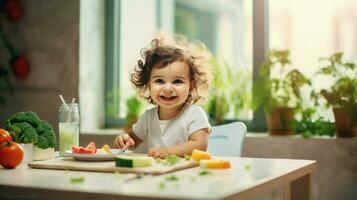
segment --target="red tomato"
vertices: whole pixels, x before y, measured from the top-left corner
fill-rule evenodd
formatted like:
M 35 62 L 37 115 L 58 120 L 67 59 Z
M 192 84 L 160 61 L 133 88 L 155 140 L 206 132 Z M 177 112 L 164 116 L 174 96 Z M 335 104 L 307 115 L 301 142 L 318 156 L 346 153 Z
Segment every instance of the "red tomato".
M 12 137 L 11 136 L 6 130 L 2 129 L 0 129 L 0 146 L 7 141 L 13 141 Z
M 14 142 L 8 142 L 1 146 L 0 149 L 0 164 L 4 167 L 10 169 L 14 168 L 20 164 L 23 159 L 24 155 L 23 148 L 18 144 Z
M 86 148 L 88 150 L 94 154 L 95 154 L 97 150 L 95 142 L 93 142 L 93 141 L 89 143 Z

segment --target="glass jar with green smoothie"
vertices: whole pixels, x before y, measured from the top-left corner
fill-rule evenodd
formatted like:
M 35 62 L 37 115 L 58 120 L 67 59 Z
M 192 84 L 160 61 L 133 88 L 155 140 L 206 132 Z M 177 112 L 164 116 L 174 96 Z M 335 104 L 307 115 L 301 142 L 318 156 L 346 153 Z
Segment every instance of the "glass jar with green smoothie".
M 79 107 L 77 103 L 70 103 L 66 104 L 62 104 L 59 109 L 59 150 L 60 156 L 65 156 L 67 151 L 72 149 L 72 146 L 79 146 Z

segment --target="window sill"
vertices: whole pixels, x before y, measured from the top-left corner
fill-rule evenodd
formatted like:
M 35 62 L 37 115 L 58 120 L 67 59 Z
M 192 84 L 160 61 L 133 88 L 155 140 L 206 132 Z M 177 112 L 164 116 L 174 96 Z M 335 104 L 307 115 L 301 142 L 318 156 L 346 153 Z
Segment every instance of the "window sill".
M 314 136 L 310 138 L 305 138 L 301 136 L 303 135 L 296 135 L 278 136 L 274 136 L 270 135 L 266 132 L 267 133 L 252 132 L 248 132 L 246 135 L 247 138 L 273 138 L 290 139 L 307 139 L 305 140 L 312 139 L 347 139 L 345 138 L 337 138 L 336 136 L 332 137 L 325 135 L 327 136 Z M 353 137 L 355 138 L 346 138 L 349 139 L 357 139 L 357 137 Z
M 83 135 L 118 135 L 125 132 L 124 131 L 123 129 L 95 129 L 93 130 L 82 130 L 81 133 Z

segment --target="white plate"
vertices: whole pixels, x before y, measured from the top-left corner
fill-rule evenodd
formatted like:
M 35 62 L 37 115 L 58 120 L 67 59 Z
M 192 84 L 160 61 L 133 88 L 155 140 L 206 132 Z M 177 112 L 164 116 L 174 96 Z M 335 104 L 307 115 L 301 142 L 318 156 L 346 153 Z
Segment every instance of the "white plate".
M 96 154 L 84 154 L 72 153 L 72 151 L 71 150 L 67 150 L 66 153 L 67 155 L 72 157 L 76 160 L 81 161 L 109 161 L 114 160 L 114 158 L 118 155 L 127 155 L 132 153 L 132 151 L 130 150 L 124 150 L 126 151 L 122 153 L 122 150 L 120 149 L 111 149 L 112 155 L 105 153 L 102 149 L 98 149 Z

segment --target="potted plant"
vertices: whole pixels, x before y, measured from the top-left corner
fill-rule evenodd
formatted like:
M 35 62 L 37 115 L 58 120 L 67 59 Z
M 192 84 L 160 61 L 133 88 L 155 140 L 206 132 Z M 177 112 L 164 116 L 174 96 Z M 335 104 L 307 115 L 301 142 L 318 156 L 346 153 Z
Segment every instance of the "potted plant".
M 294 128 L 295 132 L 301 134 L 305 138 L 309 138 L 315 136 L 327 136 L 332 137 L 334 136 L 336 131 L 335 128 L 334 123 L 327 120 L 320 116 L 318 117 L 314 116 L 315 113 L 316 115 L 316 108 L 310 107 L 308 108 L 303 109 L 300 111 L 301 115 L 301 119 L 297 120 L 294 120 Z
M 212 57 L 211 62 L 213 77 L 212 83 L 210 91 L 210 95 L 208 101 L 205 105 L 205 109 L 207 112 L 212 124 L 217 125 L 222 124 L 225 117 L 229 111 L 229 94 L 228 87 L 232 84 L 232 80 L 229 76 L 228 67 L 227 65 L 220 65 L 217 59 L 213 58 Z
M 239 69 L 237 70 L 233 69 L 226 64 L 220 63 L 216 58 L 212 58 L 211 63 L 213 74 L 213 79 L 210 92 L 209 98 L 207 102 L 204 107 L 207 112 L 209 117 L 212 124 L 215 125 L 223 124 L 227 117 L 231 117 L 236 118 L 236 117 L 245 118 L 249 117 L 247 113 L 250 108 L 251 96 L 251 88 L 249 84 L 250 82 L 249 71 L 245 69 Z
M 320 61 L 324 63 L 322 68 L 316 74 L 322 74 L 333 78 L 334 81 L 331 87 L 326 89 L 322 89 L 319 93 L 323 96 L 327 103 L 327 106 L 332 107 L 335 119 L 335 124 L 338 137 L 350 137 L 357 136 L 357 69 L 356 64 L 349 62 L 342 62 L 343 52 L 337 52 L 329 57 L 320 59 Z
M 310 81 L 298 70 L 291 67 L 291 62 L 289 58 L 290 50 L 276 50 L 272 49 L 268 53 L 265 61 L 262 65 L 259 72 L 260 79 L 253 83 L 253 89 L 254 96 L 253 103 L 253 108 L 256 109 L 262 105 L 266 114 L 266 119 L 269 133 L 272 135 L 290 135 L 294 133 L 293 129 L 294 109 L 300 106 L 301 98 L 300 90 L 302 86 L 310 84 Z
M 25 161 L 29 162 L 33 160 L 43 160 L 52 158 L 54 154 L 54 149 L 56 142 L 55 135 L 52 126 L 45 121 L 40 119 L 36 113 L 29 111 L 25 112 L 20 112 L 16 113 L 8 118 L 5 122 L 6 129 L 10 134 L 15 142 L 20 143 L 24 147 L 25 155 Z

